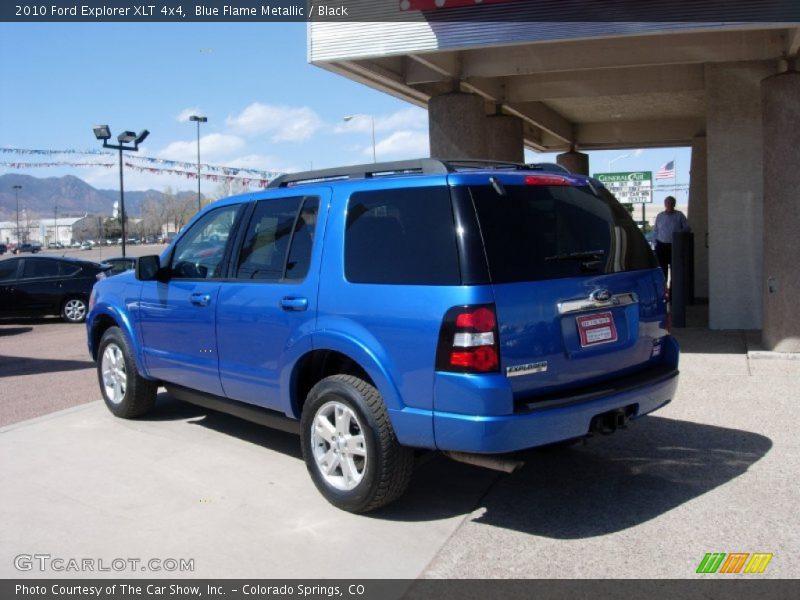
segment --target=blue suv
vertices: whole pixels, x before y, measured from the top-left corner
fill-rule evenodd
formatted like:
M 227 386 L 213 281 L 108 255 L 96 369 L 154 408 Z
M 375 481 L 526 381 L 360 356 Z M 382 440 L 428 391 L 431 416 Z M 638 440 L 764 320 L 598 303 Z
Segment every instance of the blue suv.
M 607 433 L 670 402 L 678 381 L 678 346 L 668 330 L 664 279 L 649 246 L 627 212 L 599 182 L 586 177 L 529 165 L 425 159 L 292 174 L 276 179 L 267 190 L 220 200 L 199 213 L 161 256 L 140 257 L 135 270 L 98 282 L 91 297 L 87 326 L 89 352 L 96 361 L 101 392 L 112 414 L 126 419 L 142 416 L 153 408 L 159 384 L 177 398 L 299 434 L 310 478 L 329 502 L 348 511 L 365 513 L 401 496 L 411 476 L 415 449 L 436 449 L 473 464 L 508 466 L 500 455 L 527 448 L 573 441 L 594 433 Z

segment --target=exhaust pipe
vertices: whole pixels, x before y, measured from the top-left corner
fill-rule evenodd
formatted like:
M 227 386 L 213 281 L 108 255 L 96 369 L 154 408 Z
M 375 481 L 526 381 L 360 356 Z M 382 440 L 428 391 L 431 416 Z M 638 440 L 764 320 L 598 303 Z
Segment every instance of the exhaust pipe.
M 624 409 L 618 409 L 595 416 L 592 420 L 590 429 L 592 433 L 598 433 L 602 435 L 609 435 L 613 433 L 618 429 L 623 429 L 627 427 L 628 415 Z
M 511 473 L 525 465 L 523 461 L 506 458 L 495 455 L 488 455 L 467 453 L 455 451 L 444 451 L 443 454 L 456 461 L 471 465 L 490 469 L 507 473 Z

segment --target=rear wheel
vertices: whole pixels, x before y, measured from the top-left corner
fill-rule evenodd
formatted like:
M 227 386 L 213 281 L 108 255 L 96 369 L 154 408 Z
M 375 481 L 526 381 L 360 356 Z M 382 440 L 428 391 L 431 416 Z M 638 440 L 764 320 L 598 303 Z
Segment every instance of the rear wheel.
M 413 464 L 413 451 L 400 445 L 396 438 L 380 393 L 371 385 L 358 377 L 346 375 L 335 375 L 322 380 L 310 390 L 302 415 L 302 451 L 309 473 L 317 488 L 330 503 L 344 510 L 361 513 L 376 509 L 395 500 L 405 491 L 411 476 Z
M 87 303 L 84 299 L 77 297 L 70 297 L 62 305 L 61 317 L 66 321 L 72 323 L 82 323 L 86 317 L 88 308 Z
M 118 327 L 110 327 L 102 336 L 98 349 L 97 373 L 102 395 L 107 407 L 116 416 L 123 418 L 133 418 L 142 416 L 151 410 L 155 402 L 158 386 L 157 382 L 145 379 L 138 373 L 127 338 Z

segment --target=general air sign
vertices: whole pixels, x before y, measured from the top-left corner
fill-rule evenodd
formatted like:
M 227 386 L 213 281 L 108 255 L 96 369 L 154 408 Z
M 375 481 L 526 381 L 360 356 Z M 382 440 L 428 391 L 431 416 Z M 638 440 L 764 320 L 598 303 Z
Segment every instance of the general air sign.
M 652 203 L 652 171 L 644 172 L 630 172 L 598 173 L 593 175 L 594 178 L 602 182 L 616 197 L 620 203 L 627 204 Z

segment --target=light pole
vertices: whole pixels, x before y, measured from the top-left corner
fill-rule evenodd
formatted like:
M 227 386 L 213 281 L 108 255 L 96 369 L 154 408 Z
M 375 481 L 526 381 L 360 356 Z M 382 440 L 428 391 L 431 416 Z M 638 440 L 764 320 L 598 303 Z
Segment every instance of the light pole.
M 197 123 L 197 168 L 198 190 L 198 213 L 201 209 L 201 178 L 200 174 L 201 170 L 200 155 L 200 123 L 206 123 L 208 119 L 205 116 L 191 115 L 189 120 Z
M 122 241 L 122 256 L 126 257 L 126 229 L 125 225 L 126 217 L 124 202 L 123 167 L 123 150 L 134 151 L 138 151 L 139 144 L 143 142 L 149 134 L 148 130 L 144 129 L 138 135 L 134 132 L 130 131 L 125 131 L 117 136 L 118 144 L 114 145 L 108 143 L 111 133 L 108 125 L 94 126 L 93 131 L 97 139 L 103 141 L 103 148 L 117 149 L 119 153 L 120 187 L 120 214 Z M 133 142 L 133 146 L 127 145 Z
M 16 202 L 16 228 L 17 248 L 20 244 L 20 234 L 19 211 L 19 190 L 23 188 L 21 185 L 12 185 L 15 192 Z
M 375 129 L 375 121 L 374 116 L 370 115 L 360 114 L 354 114 L 343 117 L 344 122 L 349 122 L 354 119 L 360 117 L 369 117 L 371 120 L 372 145 L 373 153 L 373 162 L 377 163 L 376 154 Z

